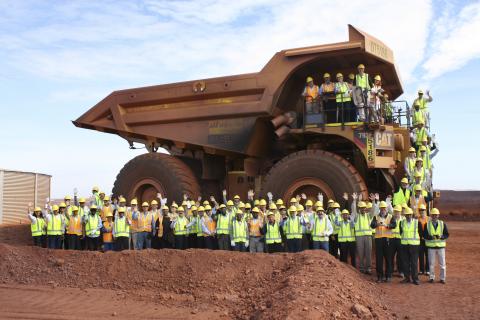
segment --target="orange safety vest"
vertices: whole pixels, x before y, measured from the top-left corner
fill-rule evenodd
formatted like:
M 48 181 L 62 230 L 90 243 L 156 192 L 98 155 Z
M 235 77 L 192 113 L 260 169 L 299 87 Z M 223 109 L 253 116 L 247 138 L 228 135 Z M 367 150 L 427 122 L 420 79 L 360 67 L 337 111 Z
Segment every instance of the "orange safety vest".
M 158 218 L 159 223 L 158 221 L 158 230 L 157 235 L 158 237 L 162 237 L 163 235 L 163 214 L 159 213 L 158 212 L 157 219 L 155 219 L 156 222 Z
M 324 83 L 321 85 L 322 89 L 322 93 L 333 93 L 335 88 L 335 86 L 333 82 L 331 82 L 328 84 Z
M 68 223 L 67 234 L 76 235 L 82 236 L 82 228 L 81 217 L 77 215 L 75 216 L 71 215 Z
M 126 215 L 129 221 L 130 219 L 131 223 L 130 228 L 131 233 L 135 233 L 138 232 L 138 220 L 133 220 L 133 212 L 130 210 L 128 210 Z
M 387 227 L 390 223 L 392 216 L 388 213 L 387 216 L 383 218 L 379 215 L 376 217 L 377 225 L 375 234 L 375 238 L 393 238 L 393 234 L 392 230 Z M 385 223 L 383 224 L 385 225 L 380 225 L 381 222 Z
M 150 212 L 148 212 L 145 216 L 143 212 L 142 212 L 138 214 L 138 232 L 151 232 L 152 230 L 152 213 Z
M 312 101 L 317 99 L 319 92 L 319 88 L 316 84 L 312 87 L 311 87 L 307 85 L 306 88 L 306 93 L 305 97 L 307 102 L 312 102 Z
M 103 233 L 103 242 L 105 243 L 109 243 L 113 242 L 112 229 L 112 227 L 113 223 L 109 223 L 108 221 L 104 221 L 103 224 L 103 225 L 106 229 L 110 229 L 110 231 L 106 232 Z
M 104 206 L 101 211 L 100 217 L 101 217 L 102 222 L 103 222 L 107 220 L 106 217 L 106 213 L 111 211 L 113 216 L 113 212 L 111 207 L 109 206 Z
M 261 224 L 261 220 L 257 218 L 255 222 L 253 219 L 250 221 L 249 222 L 249 235 L 255 237 L 259 237 L 261 236 L 260 229 Z
M 202 218 L 206 227 L 210 232 L 212 234 L 212 236 L 216 229 L 216 222 L 210 217 L 204 217 Z M 206 236 L 205 233 L 204 235 Z

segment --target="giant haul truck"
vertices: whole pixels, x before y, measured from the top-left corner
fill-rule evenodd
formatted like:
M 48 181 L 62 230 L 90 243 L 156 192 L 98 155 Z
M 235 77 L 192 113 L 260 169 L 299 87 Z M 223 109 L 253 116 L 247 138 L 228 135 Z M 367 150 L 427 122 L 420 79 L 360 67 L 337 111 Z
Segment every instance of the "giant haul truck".
M 315 123 L 305 115 L 303 92 L 306 76 L 313 76 L 316 83 L 320 83 L 324 72 L 348 74 L 355 71 L 358 64 L 364 64 L 370 76 L 381 75 L 384 88 L 393 101 L 403 93 L 399 75 L 395 66 L 393 52 L 381 41 L 349 25 L 349 41 L 285 50 L 276 53 L 260 72 L 123 90 L 113 92 L 72 123 L 78 127 L 119 135 L 132 146 L 137 143 L 144 144 L 148 152 L 129 161 L 118 174 L 112 190 L 113 194 L 146 201 L 153 199 L 159 193 L 171 200 L 180 201 L 185 194 L 194 199 L 199 196 L 220 195 L 223 187 L 231 194 L 246 195 L 251 188 L 262 196 L 271 191 L 276 197 L 287 199 L 301 192 L 313 197 L 321 191 L 327 198 L 340 199 L 344 192 L 361 194 L 365 197 L 371 192 L 390 193 L 404 173 L 403 162 L 410 146 L 408 113 L 410 107 L 396 103 L 394 120 L 390 123 Z

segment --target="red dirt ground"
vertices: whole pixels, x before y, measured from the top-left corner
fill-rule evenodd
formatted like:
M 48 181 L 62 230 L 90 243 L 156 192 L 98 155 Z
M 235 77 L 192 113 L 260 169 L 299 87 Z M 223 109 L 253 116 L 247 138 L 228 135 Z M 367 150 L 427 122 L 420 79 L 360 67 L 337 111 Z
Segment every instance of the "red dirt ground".
M 198 250 L 177 251 L 173 250 L 148 250 L 140 252 L 130 251 L 119 253 L 56 251 L 25 246 L 25 226 L 13 228 L 0 228 L 0 319 L 98 319 L 108 317 L 127 319 L 356 319 L 429 319 L 436 317 L 442 319 L 479 319 L 480 306 L 476 301 L 480 295 L 480 222 L 448 222 L 451 236 L 447 249 L 447 285 L 425 283 L 427 278 L 421 278 L 422 284 L 418 286 L 400 284 L 398 278 L 391 284 L 376 284 L 371 277 L 362 275 L 350 267 L 341 263 L 322 251 L 316 252 L 309 251 L 299 254 L 279 254 L 271 255 Z

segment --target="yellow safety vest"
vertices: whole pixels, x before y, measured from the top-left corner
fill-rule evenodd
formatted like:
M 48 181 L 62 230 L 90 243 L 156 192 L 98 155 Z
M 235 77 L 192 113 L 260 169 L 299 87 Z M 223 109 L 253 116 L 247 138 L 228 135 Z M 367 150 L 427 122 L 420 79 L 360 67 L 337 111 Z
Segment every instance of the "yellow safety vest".
M 405 219 L 401 221 L 402 226 L 401 243 L 403 245 L 420 245 L 420 239 L 418 227 L 418 220 L 416 219 L 411 219 L 410 223 L 408 223 L 406 219 Z
M 325 216 L 321 219 L 316 215 L 315 214 L 314 223 L 314 228 L 312 232 L 312 240 L 315 241 L 328 241 L 328 236 L 324 235 L 320 235 L 321 233 L 325 234 L 327 230 L 327 219 L 329 219 Z
M 361 88 L 364 89 L 370 89 L 369 79 L 369 75 L 365 73 L 364 73 L 362 77 L 360 74 L 356 74 L 355 76 L 355 80 L 356 86 Z
M 244 221 L 238 221 L 235 219 L 232 224 L 232 230 L 233 234 L 232 241 L 236 243 L 239 242 L 244 242 L 244 244 L 247 240 L 247 231 L 246 222 Z
M 217 215 L 217 234 L 229 234 L 229 228 L 230 220 L 229 215 L 224 215 L 221 214 Z
M 350 221 L 342 221 L 340 225 L 340 227 L 338 235 L 338 242 L 355 242 L 355 231 L 353 226 L 352 228 Z
M 88 215 L 87 220 L 87 222 L 85 226 L 86 234 L 88 236 L 98 236 L 100 235 L 100 231 L 98 228 L 99 220 L 98 222 L 99 218 L 98 214 L 94 214 L 96 215 Z
M 336 102 L 338 103 L 351 101 L 351 98 L 348 90 L 349 90 L 348 84 L 344 82 L 342 83 L 337 83 L 335 84 L 336 90 Z
M 36 221 L 34 224 L 32 221 L 31 226 L 31 230 L 32 236 L 40 236 L 44 234 L 44 232 L 45 222 L 43 218 L 40 218 L 36 217 Z
M 289 217 L 285 223 L 284 226 L 285 233 L 287 239 L 301 239 L 302 237 L 302 231 L 301 227 L 300 218 L 296 215 L 295 218 Z
M 408 200 L 410 197 L 410 190 L 408 189 L 406 189 L 404 193 L 402 188 L 400 188 L 399 191 L 394 194 L 393 199 L 393 206 L 407 204 Z
M 355 235 L 358 236 L 371 236 L 372 234 L 372 230 L 370 227 L 370 218 L 368 214 L 369 213 L 365 214 L 361 213 L 357 215 L 357 220 L 355 223 Z
M 122 217 L 117 217 L 115 220 L 114 225 L 115 237 L 129 237 L 130 229 L 130 227 L 127 222 L 127 218 L 124 216 Z
M 269 223 L 267 223 L 266 228 L 266 234 L 265 236 L 266 244 L 281 243 L 282 241 L 279 226 L 277 222 L 274 222 L 273 226 Z
M 186 217 L 178 217 L 176 222 L 175 225 L 174 231 L 174 235 L 186 235 L 187 231 L 187 227 L 188 221 Z
M 430 220 L 427 224 L 427 228 L 429 235 L 433 237 L 435 236 L 440 237 L 443 235 L 444 227 L 444 222 L 440 220 L 438 220 L 437 224 L 437 228 L 435 229 L 433 224 Z M 446 243 L 445 239 L 439 239 L 429 240 L 425 240 L 426 247 L 431 248 L 444 248 L 446 247 Z
M 47 225 L 47 235 L 61 235 L 63 234 L 62 225 L 62 216 L 59 214 L 55 215 L 53 213 L 50 217 L 50 219 Z
M 404 217 L 400 217 L 400 219 L 396 220 L 396 226 L 393 230 L 392 228 L 392 234 L 393 238 L 397 239 L 401 239 L 400 230 L 400 222 L 404 220 L 405 219 Z

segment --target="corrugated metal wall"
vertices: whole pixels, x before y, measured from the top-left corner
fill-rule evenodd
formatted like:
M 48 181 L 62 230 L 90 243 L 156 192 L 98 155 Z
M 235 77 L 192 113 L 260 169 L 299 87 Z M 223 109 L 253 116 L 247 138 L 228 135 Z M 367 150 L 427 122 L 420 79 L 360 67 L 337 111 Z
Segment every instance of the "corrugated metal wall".
M 50 183 L 51 177 L 47 175 L 25 172 L 0 170 L 0 224 L 11 224 L 28 223 L 27 210 L 29 203 L 42 206 L 46 198 L 50 196 Z

